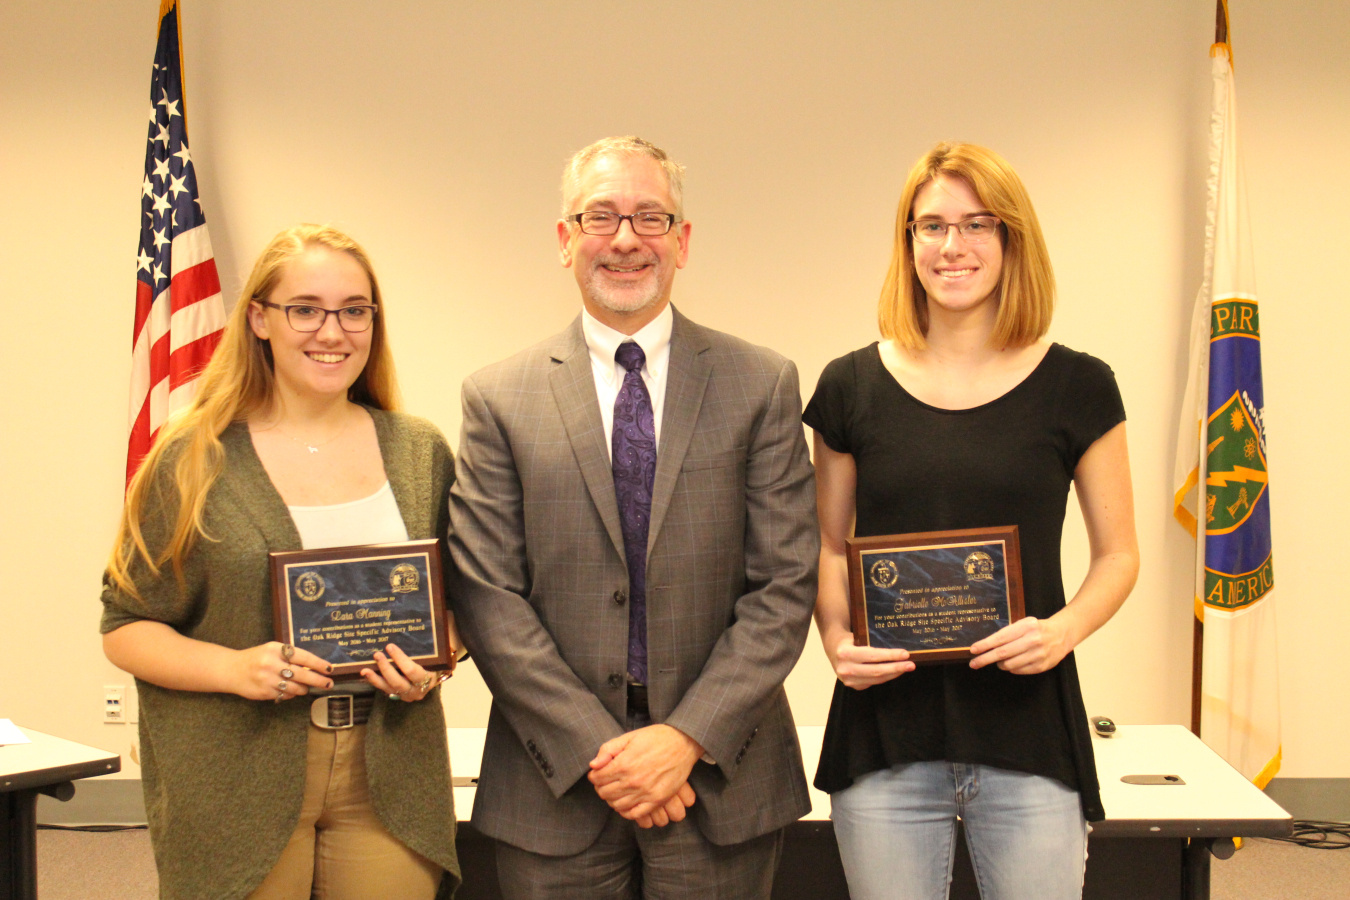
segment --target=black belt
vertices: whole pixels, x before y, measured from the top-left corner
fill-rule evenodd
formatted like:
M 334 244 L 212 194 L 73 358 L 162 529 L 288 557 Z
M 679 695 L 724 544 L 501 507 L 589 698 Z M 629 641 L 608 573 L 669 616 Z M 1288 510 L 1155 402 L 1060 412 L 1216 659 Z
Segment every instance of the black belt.
M 315 726 L 328 730 L 341 730 L 368 723 L 374 700 L 374 693 L 362 693 L 358 694 L 330 694 L 317 697 L 312 703 L 310 715 L 311 721 Z
M 627 687 L 627 707 L 629 716 L 640 715 L 650 717 L 647 686 L 630 682 Z

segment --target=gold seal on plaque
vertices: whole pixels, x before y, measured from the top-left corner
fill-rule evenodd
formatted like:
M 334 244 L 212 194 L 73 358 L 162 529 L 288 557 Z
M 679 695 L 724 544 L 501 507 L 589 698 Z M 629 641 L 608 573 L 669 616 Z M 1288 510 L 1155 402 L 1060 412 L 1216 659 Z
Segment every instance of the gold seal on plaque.
M 414 566 L 405 563 L 395 566 L 390 573 L 390 584 L 391 590 L 397 593 L 409 593 L 419 589 L 419 573 Z
M 993 580 L 994 574 L 994 563 L 992 558 L 983 551 L 974 551 L 967 556 L 963 565 L 968 580 Z
M 888 588 L 893 586 L 897 583 L 899 575 L 898 570 L 894 562 L 888 559 L 879 559 L 870 567 L 870 577 L 873 585 L 882 588 Z
M 315 601 L 323 595 L 326 586 L 324 580 L 317 572 L 307 571 L 298 576 L 295 583 L 295 593 L 304 601 Z

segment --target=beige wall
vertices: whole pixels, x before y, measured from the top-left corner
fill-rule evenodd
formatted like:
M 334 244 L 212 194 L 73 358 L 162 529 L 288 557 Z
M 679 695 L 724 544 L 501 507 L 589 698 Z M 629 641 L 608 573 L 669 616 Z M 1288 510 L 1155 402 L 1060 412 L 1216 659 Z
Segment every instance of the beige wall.
M 995 146 L 1019 168 L 1037 204 L 1059 275 L 1062 301 L 1051 337 L 1112 363 L 1127 402 L 1143 563 L 1139 586 L 1122 613 L 1079 651 L 1088 706 L 1127 723 L 1186 722 L 1189 712 L 1189 560 L 1168 503 L 1187 321 L 1200 276 L 1211 0 L 1091 3 L 892 0 L 727 3 L 245 2 L 187 1 L 185 41 L 192 148 L 227 296 L 271 233 L 298 220 L 333 220 L 366 243 L 382 279 L 408 406 L 458 438 L 458 386 L 466 374 L 564 326 L 579 305 L 570 275 L 557 265 L 553 233 L 559 165 L 570 151 L 604 134 L 640 132 L 689 165 L 687 211 L 694 225 L 691 263 L 677 281 L 676 302 L 696 319 L 774 347 L 798 361 L 807 393 L 827 360 L 874 339 L 873 303 L 886 265 L 893 206 L 909 163 L 936 140 L 953 136 Z M 129 681 L 103 659 L 96 633 L 98 577 L 120 504 L 138 199 L 156 2 L 9 1 L 0 12 L 0 261 L 7 276 L 0 518 L 0 717 L 114 750 L 129 748 L 129 728 L 100 724 L 101 685 Z M 1280 621 L 1286 776 L 1350 777 L 1350 721 L 1321 695 L 1339 670 L 1350 618 L 1340 585 L 1350 474 L 1337 460 L 1347 437 L 1343 356 L 1345 211 L 1350 185 L 1342 159 L 1350 140 L 1350 66 L 1340 44 L 1350 25 L 1344 4 L 1234 2 L 1234 32 L 1263 321 Z M 814 637 L 788 685 L 799 720 L 823 723 L 833 678 Z M 472 669 L 450 683 L 445 703 L 455 725 L 483 724 L 488 695 Z M 1066 537 L 1066 583 L 1081 579 L 1086 545 L 1075 517 Z

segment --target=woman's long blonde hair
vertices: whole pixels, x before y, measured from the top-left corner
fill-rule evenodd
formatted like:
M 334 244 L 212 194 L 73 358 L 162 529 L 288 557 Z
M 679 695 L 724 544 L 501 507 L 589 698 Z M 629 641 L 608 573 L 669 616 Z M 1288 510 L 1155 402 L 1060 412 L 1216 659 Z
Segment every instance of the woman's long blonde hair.
M 1029 345 L 1049 330 L 1055 298 L 1055 279 L 1039 222 L 1026 189 L 1014 170 L 1002 156 L 987 148 L 969 143 L 941 142 L 919 159 L 910 171 L 898 205 L 891 264 L 879 298 L 878 321 L 882 336 L 911 351 L 925 348 L 929 323 L 926 292 L 917 276 L 911 236 L 908 227 L 916 194 L 928 183 L 943 175 L 960 179 L 969 184 L 984 206 L 1002 220 L 1003 264 L 998 289 L 998 312 L 990 344 L 999 349 Z
M 207 538 L 202 520 L 207 494 L 222 470 L 225 452 L 219 437 L 230 424 L 243 421 L 271 404 L 275 387 L 271 345 L 255 335 L 248 320 L 251 303 L 268 298 L 288 264 L 313 246 L 347 253 L 362 267 L 371 282 L 371 302 L 379 307 L 373 325 L 368 362 L 348 393 L 349 400 L 380 409 L 396 409 L 400 405 L 395 372 L 384 325 L 385 311 L 378 283 L 366 252 L 349 235 L 327 225 L 301 224 L 278 233 L 259 256 L 231 314 L 220 343 L 198 381 L 195 396 L 188 407 L 165 423 L 129 486 L 114 547 L 108 566 L 108 575 L 116 587 L 130 596 L 140 597 L 130 573 L 137 555 L 144 561 L 151 575 L 157 577 L 163 564 L 169 561 L 181 582 L 183 561 L 199 537 Z M 158 554 L 151 554 L 140 528 L 148 497 L 167 448 L 182 445 L 172 472 L 177 496 L 173 534 Z M 156 497 L 166 512 L 174 508 L 174 498 Z

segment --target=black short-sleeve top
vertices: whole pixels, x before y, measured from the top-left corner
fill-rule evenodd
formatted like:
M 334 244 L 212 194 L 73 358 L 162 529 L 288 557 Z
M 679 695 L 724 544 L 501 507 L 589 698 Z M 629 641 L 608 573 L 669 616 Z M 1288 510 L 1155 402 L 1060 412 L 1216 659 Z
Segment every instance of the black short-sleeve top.
M 1126 418 L 1112 369 L 1096 358 L 1053 343 L 1038 366 L 1018 385 L 989 404 L 953 411 L 929 406 L 907 393 L 884 366 L 875 343 L 829 363 L 802 417 L 833 450 L 853 456 L 857 468 L 856 536 L 1018 525 L 1027 615 L 1046 618 L 1066 605 L 1060 566 L 1060 544 L 1068 492 L 1080 458 L 1095 441 Z M 836 683 L 815 785 L 826 792 L 846 788 L 859 776 L 901 763 L 932 760 L 982 764 L 1055 778 L 1079 792 L 1088 821 L 1103 819 L 1087 720 L 1072 652 L 1055 669 L 1034 676 L 1014 675 L 992 666 L 976 671 L 961 663 L 928 666 L 860 692 Z

